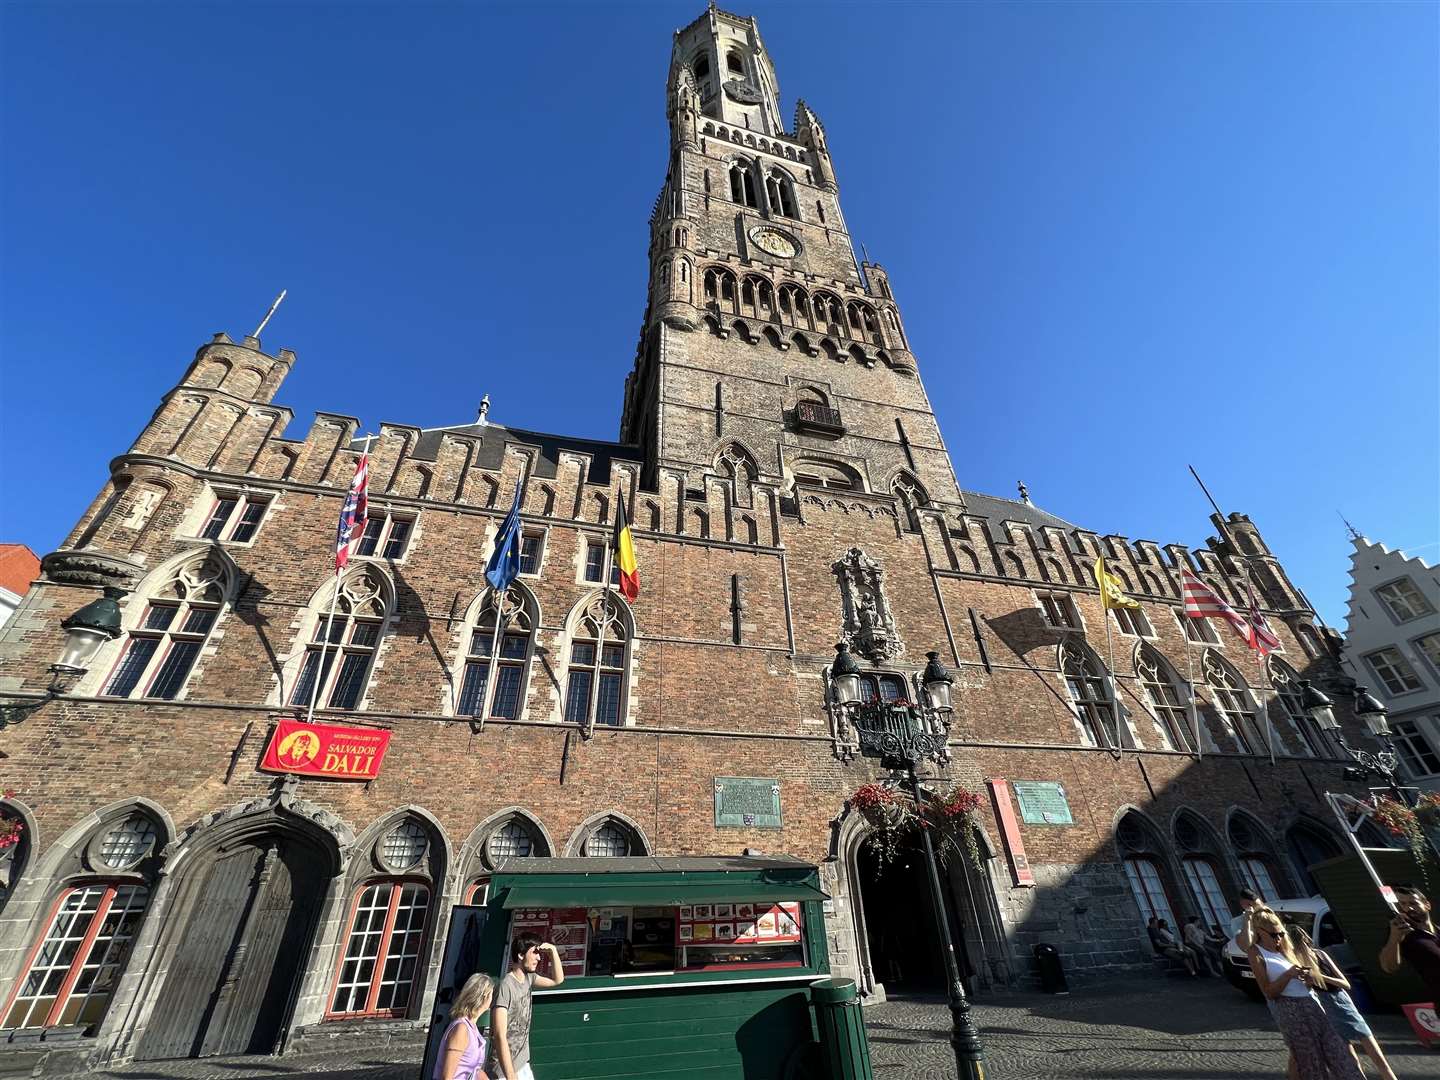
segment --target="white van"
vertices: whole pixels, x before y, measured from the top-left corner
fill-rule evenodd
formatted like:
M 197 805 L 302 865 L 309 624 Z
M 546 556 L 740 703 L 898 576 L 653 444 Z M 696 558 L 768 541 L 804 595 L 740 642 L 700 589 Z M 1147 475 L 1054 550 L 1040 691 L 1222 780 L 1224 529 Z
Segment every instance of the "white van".
M 1324 949 L 1353 982 L 1359 970 L 1352 951 L 1343 936 L 1325 899 L 1318 895 L 1307 898 L 1277 900 L 1268 904 L 1286 924 L 1299 926 L 1307 932 L 1318 947 Z M 1258 1000 L 1262 997 L 1246 956 L 1235 943 L 1232 936 L 1225 948 L 1225 974 L 1230 983 Z

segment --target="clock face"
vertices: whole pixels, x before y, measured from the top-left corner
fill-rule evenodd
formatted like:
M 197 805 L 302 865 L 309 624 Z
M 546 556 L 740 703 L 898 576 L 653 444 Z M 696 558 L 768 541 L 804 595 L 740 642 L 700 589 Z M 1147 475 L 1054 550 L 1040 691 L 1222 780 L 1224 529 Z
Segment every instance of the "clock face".
M 777 229 L 768 227 L 760 227 L 751 231 L 751 239 L 760 249 L 772 255 L 783 258 L 793 258 L 798 252 L 798 245 L 792 237 Z

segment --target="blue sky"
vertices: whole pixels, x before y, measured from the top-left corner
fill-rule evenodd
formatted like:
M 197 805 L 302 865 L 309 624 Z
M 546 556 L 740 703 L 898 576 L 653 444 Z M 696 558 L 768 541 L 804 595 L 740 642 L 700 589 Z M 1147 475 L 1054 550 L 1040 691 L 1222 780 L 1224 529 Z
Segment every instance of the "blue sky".
M 1226 509 L 1249 512 L 1327 620 L 1342 619 L 1349 549 L 1337 508 L 1371 536 L 1434 561 L 1440 553 L 1440 318 L 1436 4 L 758 4 L 751 5 L 778 71 L 786 116 L 800 94 L 824 119 L 852 232 L 887 269 L 963 486 L 1009 496 L 1023 478 L 1039 506 L 1098 531 L 1196 545 L 1209 535 L 1208 508 L 1185 468 L 1194 463 Z M 9 3 L 0 8 L 0 516 L 0 538 L 53 550 L 198 347 L 214 332 L 249 333 L 281 286 L 291 293 L 263 339 L 300 357 L 281 394 L 302 432 L 316 409 L 426 426 L 469 421 L 487 391 L 500 423 L 612 439 L 644 303 L 646 220 L 665 170 L 664 89 L 671 32 L 703 10 L 693 1 L 633 5 Z

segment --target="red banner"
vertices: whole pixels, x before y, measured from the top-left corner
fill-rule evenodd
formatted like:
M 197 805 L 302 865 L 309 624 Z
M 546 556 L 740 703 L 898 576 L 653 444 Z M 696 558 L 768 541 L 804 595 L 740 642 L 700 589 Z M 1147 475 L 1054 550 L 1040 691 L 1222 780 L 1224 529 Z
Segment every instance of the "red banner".
M 303 723 L 295 720 L 282 719 L 277 722 L 260 765 L 263 771 L 296 774 L 333 779 L 372 780 L 378 775 L 392 733 L 386 730 Z
M 1032 887 L 1037 884 L 1029 865 L 1020 830 L 1011 803 L 1010 786 L 1005 778 L 992 778 L 987 781 L 1001 829 L 1001 835 L 1011 867 L 1014 884 L 1018 887 Z

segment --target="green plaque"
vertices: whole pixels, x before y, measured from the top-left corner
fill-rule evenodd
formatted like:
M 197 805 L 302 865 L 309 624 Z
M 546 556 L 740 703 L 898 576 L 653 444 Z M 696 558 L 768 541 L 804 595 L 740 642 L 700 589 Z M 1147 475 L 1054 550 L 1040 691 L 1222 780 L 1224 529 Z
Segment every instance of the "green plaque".
M 715 806 L 714 819 L 716 827 L 760 828 L 781 829 L 781 810 L 779 779 L 735 777 L 716 777 L 714 781 L 714 794 Z
M 1070 825 L 1074 823 L 1063 785 L 1057 782 L 1029 781 L 1013 781 L 1012 786 L 1018 801 L 1023 822 L 1029 824 Z

